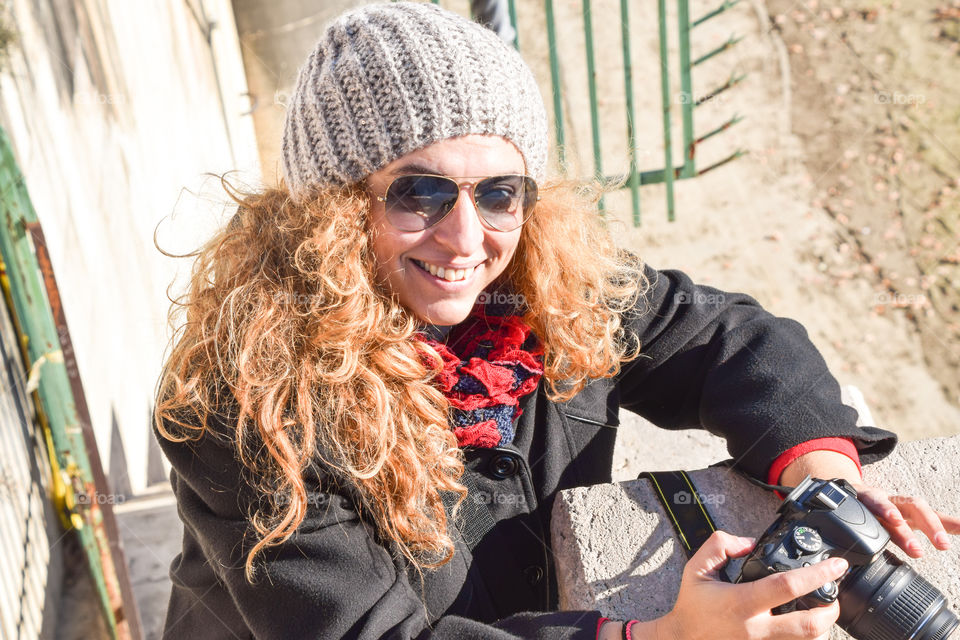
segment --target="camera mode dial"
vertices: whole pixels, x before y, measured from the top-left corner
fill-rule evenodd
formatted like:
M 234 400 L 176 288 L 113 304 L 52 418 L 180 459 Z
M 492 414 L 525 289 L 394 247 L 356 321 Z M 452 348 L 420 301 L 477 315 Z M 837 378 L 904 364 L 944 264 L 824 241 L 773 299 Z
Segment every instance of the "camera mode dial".
M 798 526 L 793 529 L 792 539 L 795 544 L 798 548 L 808 553 L 815 553 L 821 549 L 823 545 L 822 538 L 816 530 L 805 526 Z

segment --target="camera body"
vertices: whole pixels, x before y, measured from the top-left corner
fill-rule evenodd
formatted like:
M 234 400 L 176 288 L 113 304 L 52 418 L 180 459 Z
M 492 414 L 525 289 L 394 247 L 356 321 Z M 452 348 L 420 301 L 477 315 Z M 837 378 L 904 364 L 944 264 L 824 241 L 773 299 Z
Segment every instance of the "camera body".
M 773 610 L 777 614 L 839 602 L 840 612 L 837 624 L 855 638 L 862 640 L 945 640 L 960 624 L 941 592 L 910 567 L 884 548 L 889 541 L 889 534 L 871 512 L 857 498 L 857 491 L 843 479 L 823 480 L 807 477 L 790 492 L 778 510 L 779 516 L 767 529 L 745 561 L 736 583 L 758 580 L 772 574 L 811 565 L 833 556 L 844 557 L 850 565 L 844 576 Z
M 770 574 L 811 565 L 833 556 L 843 556 L 854 567 L 870 564 L 890 540 L 889 535 L 873 514 L 858 500 L 856 490 L 845 480 L 820 480 L 808 477 L 786 497 L 778 511 L 780 517 L 765 531 L 744 563 L 738 582 L 757 580 Z M 779 607 L 773 612 L 780 613 L 830 604 L 840 595 L 838 583 L 830 582 L 810 594 Z

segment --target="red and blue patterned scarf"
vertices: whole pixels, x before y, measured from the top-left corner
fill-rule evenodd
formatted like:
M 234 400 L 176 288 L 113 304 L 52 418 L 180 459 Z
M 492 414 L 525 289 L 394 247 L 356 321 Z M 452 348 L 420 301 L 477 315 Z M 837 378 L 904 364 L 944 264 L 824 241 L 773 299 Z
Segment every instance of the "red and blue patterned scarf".
M 493 447 L 510 443 L 514 440 L 516 420 L 523 413 L 518 404 L 521 397 L 535 390 L 543 373 L 543 348 L 529 326 L 522 321 L 514 306 L 478 303 L 465 320 L 450 330 L 445 343 L 417 334 L 417 338 L 434 348 L 443 357 L 443 368 L 434 381 L 448 399 L 451 407 L 450 425 L 461 447 Z

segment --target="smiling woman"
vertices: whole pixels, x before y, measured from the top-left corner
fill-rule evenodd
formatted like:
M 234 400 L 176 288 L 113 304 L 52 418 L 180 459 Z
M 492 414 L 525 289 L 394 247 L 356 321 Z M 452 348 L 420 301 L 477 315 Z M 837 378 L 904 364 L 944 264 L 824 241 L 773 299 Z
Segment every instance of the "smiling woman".
M 158 387 L 155 433 L 173 467 L 171 478 L 185 528 L 182 554 L 175 560 L 165 638 L 619 638 L 626 625 L 591 611 L 558 611 L 557 583 L 547 530 L 557 491 L 610 480 L 618 410 L 627 408 L 670 430 L 700 426 L 726 438 L 739 470 L 770 482 L 817 472 L 860 482 L 859 465 L 889 454 L 897 438 L 887 431 L 856 427 L 857 413 L 841 404 L 838 384 L 798 323 L 768 314 L 750 297 L 696 285 L 680 271 L 657 271 L 617 245 L 577 185 L 546 177 L 547 114 L 532 75 L 518 54 L 489 31 L 427 2 L 365 5 L 331 22 L 302 69 L 288 111 L 282 147 L 284 181 L 276 188 L 241 195 L 234 220 L 198 251 L 190 287 L 174 309 L 184 313 Z M 839 576 L 840 566 L 807 567 L 745 585 L 723 585 L 710 577 L 718 562 L 749 552 L 750 544 L 719 533 L 690 561 L 676 609 L 662 618 L 629 627 L 635 638 L 814 638 L 837 618 L 836 606 L 772 617 L 769 609 Z M 915 523 L 932 537 L 959 524 L 917 500 L 888 522 L 898 531 Z M 872 509 L 890 510 L 886 495 L 874 489 Z

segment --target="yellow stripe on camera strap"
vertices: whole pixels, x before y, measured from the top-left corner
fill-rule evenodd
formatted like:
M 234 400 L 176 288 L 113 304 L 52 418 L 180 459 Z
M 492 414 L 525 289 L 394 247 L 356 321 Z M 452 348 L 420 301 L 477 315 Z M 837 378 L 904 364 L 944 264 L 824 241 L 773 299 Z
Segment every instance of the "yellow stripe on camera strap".
M 661 472 L 644 472 L 639 475 L 637 479 L 649 479 L 657 493 L 664 508 L 672 523 L 689 558 L 695 553 L 716 529 L 715 525 L 687 473 L 683 471 L 665 471 Z

